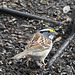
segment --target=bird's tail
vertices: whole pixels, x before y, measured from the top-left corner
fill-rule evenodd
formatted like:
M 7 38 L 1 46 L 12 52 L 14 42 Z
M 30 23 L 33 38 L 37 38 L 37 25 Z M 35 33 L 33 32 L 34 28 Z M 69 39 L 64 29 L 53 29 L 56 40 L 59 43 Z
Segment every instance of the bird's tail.
M 26 57 L 30 52 L 27 50 L 24 51 L 18 54 L 11 58 L 11 59 L 15 59 L 18 60 L 18 59 Z

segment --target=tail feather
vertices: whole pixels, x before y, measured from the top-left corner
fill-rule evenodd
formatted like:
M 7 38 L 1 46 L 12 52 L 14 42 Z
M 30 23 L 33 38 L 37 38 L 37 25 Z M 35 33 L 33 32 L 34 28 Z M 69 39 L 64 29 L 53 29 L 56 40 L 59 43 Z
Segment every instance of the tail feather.
M 17 59 L 17 60 L 21 58 L 23 58 L 27 56 L 29 52 L 26 50 L 18 54 L 11 58 L 12 59 Z

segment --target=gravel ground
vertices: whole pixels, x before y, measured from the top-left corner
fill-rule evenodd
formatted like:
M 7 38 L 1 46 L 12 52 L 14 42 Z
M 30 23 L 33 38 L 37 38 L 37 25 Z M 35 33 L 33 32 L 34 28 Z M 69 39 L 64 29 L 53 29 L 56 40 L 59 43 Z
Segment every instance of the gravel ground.
M 41 17 L 50 19 L 55 20 L 62 22 L 65 22 L 69 25 L 57 25 L 45 22 L 38 20 L 31 20 L 18 17 L 15 17 L 9 14 L 4 13 L 0 12 L 0 75 L 75 75 L 75 36 L 68 46 L 64 51 L 57 59 L 50 68 L 50 71 L 47 64 L 43 70 L 43 68 L 39 68 L 35 62 L 33 60 L 27 64 L 27 60 L 26 58 L 18 60 L 19 61 L 13 60 L 8 59 L 10 58 L 18 53 L 19 53 L 26 49 L 25 48 L 28 42 L 32 36 L 35 32 L 46 27 L 46 28 L 52 26 L 50 27 L 54 27 L 57 32 L 61 33 L 60 35 L 56 36 L 56 38 L 55 39 L 59 37 L 59 36 L 63 38 L 58 42 L 54 43 L 52 51 L 50 53 L 45 60 L 45 63 L 48 64 L 48 62 L 51 58 L 56 52 L 60 46 L 64 43 L 65 39 L 68 37 L 71 32 L 71 21 L 66 22 L 67 18 L 68 19 L 71 19 L 72 10 L 74 6 L 75 2 L 74 0 L 41 0 L 0 0 L 0 5 L 4 5 L 2 6 L 17 10 L 39 16 Z M 67 14 L 63 13 L 63 7 L 67 6 L 65 5 L 69 5 L 71 8 L 71 9 Z

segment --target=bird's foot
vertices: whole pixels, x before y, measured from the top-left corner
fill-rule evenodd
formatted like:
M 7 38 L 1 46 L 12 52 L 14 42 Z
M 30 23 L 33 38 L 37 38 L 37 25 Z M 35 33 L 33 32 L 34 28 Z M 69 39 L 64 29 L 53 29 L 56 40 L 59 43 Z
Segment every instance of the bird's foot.
M 44 63 L 43 64 L 42 66 L 45 68 L 45 66 L 48 64 Z
M 46 64 L 44 63 L 43 63 L 36 61 L 37 65 L 41 68 L 41 67 L 45 68 Z
M 26 61 L 27 67 L 29 65 L 29 61 L 33 61 L 29 58 L 27 58 L 27 63 Z

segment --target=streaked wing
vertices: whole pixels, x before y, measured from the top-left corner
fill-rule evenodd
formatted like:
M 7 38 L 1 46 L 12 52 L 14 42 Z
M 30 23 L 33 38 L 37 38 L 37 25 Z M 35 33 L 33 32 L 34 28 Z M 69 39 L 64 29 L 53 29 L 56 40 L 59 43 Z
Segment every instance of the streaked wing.
M 35 33 L 32 39 L 28 44 L 29 45 L 27 45 L 29 50 L 37 51 L 38 49 L 38 51 L 48 49 L 50 46 L 50 42 L 51 44 L 50 40 L 49 40 L 40 33 Z

